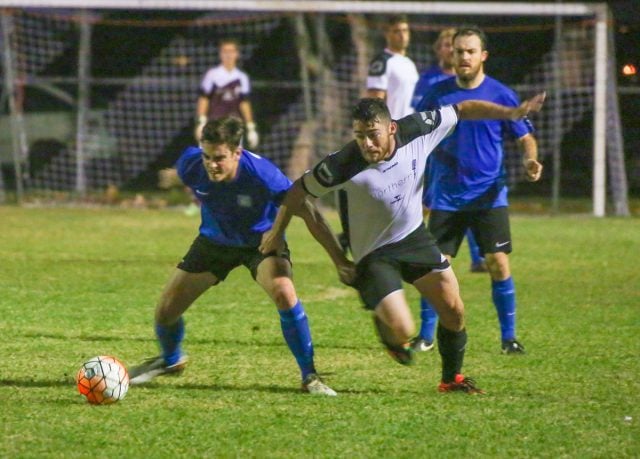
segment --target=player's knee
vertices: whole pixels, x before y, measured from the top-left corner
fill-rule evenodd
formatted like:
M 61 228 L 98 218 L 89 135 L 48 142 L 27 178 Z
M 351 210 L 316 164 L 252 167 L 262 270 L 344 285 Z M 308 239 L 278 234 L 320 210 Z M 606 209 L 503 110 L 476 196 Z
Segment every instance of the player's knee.
M 412 320 L 399 317 L 388 317 L 385 325 L 390 329 L 392 333 L 395 337 L 398 343 L 403 343 L 409 341 L 415 334 L 415 326 Z
M 500 253 L 491 254 L 487 254 L 485 259 L 490 273 L 491 278 L 494 280 L 502 280 L 507 279 L 510 275 L 510 270 L 508 256 L 506 253 Z
M 298 301 L 297 295 L 293 286 L 290 280 L 286 279 L 286 280 L 275 282 L 271 290 L 270 294 L 278 309 L 284 310 L 292 308 Z
M 456 331 L 462 330 L 464 327 L 464 303 L 458 294 L 456 297 L 448 299 L 445 306 L 445 310 L 439 315 L 439 319 L 445 328 Z

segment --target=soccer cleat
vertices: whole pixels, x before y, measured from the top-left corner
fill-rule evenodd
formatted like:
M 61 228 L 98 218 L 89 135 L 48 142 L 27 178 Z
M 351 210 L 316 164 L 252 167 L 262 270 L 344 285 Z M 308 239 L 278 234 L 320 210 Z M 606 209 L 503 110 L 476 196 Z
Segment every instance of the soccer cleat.
M 380 340 L 389 355 L 397 362 L 403 365 L 410 365 L 414 363 L 414 356 L 415 352 L 411 347 L 410 343 L 405 343 L 401 345 L 396 344 L 392 344 L 389 342 L 392 332 L 378 317 L 373 315 L 374 325 Z
M 502 354 L 524 354 L 525 350 L 524 346 L 515 339 L 507 340 L 502 341 Z
M 411 346 L 414 352 L 423 352 L 430 351 L 434 349 L 434 345 L 433 341 L 429 341 L 417 335 L 411 342 Z
M 317 374 L 311 372 L 304 380 L 302 384 L 302 391 L 306 392 L 310 394 L 315 395 L 336 396 L 337 394 L 335 391 L 325 384 Z
M 488 272 L 488 268 L 486 262 L 484 260 L 474 263 L 473 261 L 470 266 L 470 272 L 473 273 L 484 273 Z
M 148 382 L 157 376 L 166 375 L 179 375 L 184 369 L 188 361 L 187 356 L 182 355 L 178 361 L 178 362 L 172 365 L 167 365 L 162 355 L 145 360 L 142 364 L 129 369 L 130 383 L 132 385 L 142 384 Z
M 466 393 L 470 395 L 479 394 L 484 394 L 485 392 L 476 386 L 474 379 L 463 377 L 465 376 L 461 374 L 457 374 L 454 381 L 449 383 L 441 382 L 438 387 L 438 392 L 462 392 Z
M 411 347 L 410 343 L 406 343 L 403 345 L 391 345 L 387 343 L 383 342 L 387 352 L 394 360 L 400 364 L 405 365 L 411 365 L 416 362 L 414 358 L 415 354 L 415 350 Z

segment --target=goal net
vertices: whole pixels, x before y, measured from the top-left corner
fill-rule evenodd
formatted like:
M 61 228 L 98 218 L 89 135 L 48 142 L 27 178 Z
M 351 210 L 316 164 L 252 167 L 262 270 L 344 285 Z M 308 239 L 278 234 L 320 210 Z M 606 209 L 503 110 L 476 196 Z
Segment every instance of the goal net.
M 0 42 L 4 52 L 2 105 L 5 111 L 0 115 L 0 198 L 16 194 L 21 201 L 66 199 L 101 200 L 107 188 L 154 190 L 157 171 L 172 164 L 185 147 L 192 144 L 196 101 L 201 78 L 208 68 L 218 64 L 217 47 L 221 38 L 235 38 L 241 45 L 240 67 L 251 77 L 251 99 L 261 139 L 256 152 L 272 160 L 293 178 L 351 138 L 349 109 L 363 93 L 369 60 L 385 46 L 379 24 L 385 13 L 407 13 L 412 31 L 409 53 L 420 71 L 433 63 L 432 44 L 442 27 L 474 23 L 488 33 L 490 56 L 485 66 L 487 73 L 513 87 L 522 99 L 544 89 L 549 94 L 544 111 L 533 119 L 546 175 L 541 190 L 556 197 L 578 191 L 594 195 L 594 213 L 604 214 L 604 151 L 609 162 L 609 191 L 615 214 L 626 213 L 626 185 L 621 139 L 617 110 L 614 80 L 598 69 L 598 8 L 531 4 L 525 13 L 517 4 L 488 3 L 480 10 L 478 3 L 400 2 L 240 2 L 202 1 L 167 2 L 138 0 L 139 10 L 125 10 L 119 1 L 95 1 L 94 10 L 83 10 L 80 1 L 33 1 L 34 6 L 62 5 L 67 7 L 2 9 Z M 518 190 L 524 178 L 520 157 L 512 141 L 507 143 L 506 164 L 512 189 Z M 600 55 L 613 60 L 612 47 Z M 495 8 L 500 14 L 488 16 L 485 8 Z M 30 4 L 0 0 L 0 5 Z M 601 94 L 596 83 L 604 78 Z M 578 156 L 580 164 L 566 160 Z

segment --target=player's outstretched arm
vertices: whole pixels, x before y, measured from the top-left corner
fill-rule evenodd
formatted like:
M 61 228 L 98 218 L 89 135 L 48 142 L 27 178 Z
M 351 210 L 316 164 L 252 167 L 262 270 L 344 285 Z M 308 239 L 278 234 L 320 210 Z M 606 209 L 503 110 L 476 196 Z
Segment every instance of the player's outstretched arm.
M 299 178 L 288 191 L 279 209 L 271 230 L 263 234 L 262 240 L 259 250 L 263 253 L 277 251 L 282 245 L 285 231 L 294 215 L 301 217 L 312 235 L 323 247 L 327 252 L 336 266 L 340 280 L 346 284 L 351 285 L 355 277 L 355 268 L 352 262 L 346 258 L 339 244 L 328 223 L 313 203 L 307 199 L 307 194 Z
M 306 193 L 298 179 L 287 192 L 283 201 L 279 208 L 273 225 L 271 229 L 263 234 L 259 250 L 264 254 L 271 252 L 276 251 L 281 247 L 285 231 L 290 222 L 291 218 L 296 214 L 300 212 L 301 207 L 305 205 L 306 197 Z
M 306 198 L 305 204 L 296 215 L 303 219 L 309 231 L 315 239 L 325 250 L 332 260 L 337 270 L 340 281 L 348 285 L 352 285 L 355 280 L 355 267 L 354 263 L 346 258 L 339 242 L 325 218 L 313 202 Z
M 460 119 L 472 120 L 493 119 L 516 120 L 522 118 L 531 112 L 538 112 L 542 108 L 546 95 L 545 91 L 523 102 L 517 107 L 510 107 L 486 101 L 476 100 L 467 100 L 456 104 L 458 108 L 458 115 Z

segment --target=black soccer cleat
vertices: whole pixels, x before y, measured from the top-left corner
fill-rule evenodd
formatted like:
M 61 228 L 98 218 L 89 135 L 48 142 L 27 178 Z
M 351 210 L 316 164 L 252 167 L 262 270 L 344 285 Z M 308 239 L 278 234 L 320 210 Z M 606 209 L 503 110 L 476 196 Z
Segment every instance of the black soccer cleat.
M 403 365 L 412 365 L 414 361 L 415 352 L 408 342 L 400 345 L 389 343 L 388 336 L 392 331 L 375 315 L 373 316 L 375 328 L 378 334 L 380 340 L 389 355 L 397 362 Z
M 186 355 L 182 355 L 178 361 L 172 365 L 168 365 L 162 356 L 153 357 L 146 360 L 141 364 L 133 367 L 129 369 L 130 383 L 132 385 L 136 385 L 146 383 L 158 376 L 165 375 L 180 375 L 188 363 L 188 358 Z
M 525 350 L 524 346 L 515 339 L 506 340 L 502 341 L 502 354 L 525 354 Z

